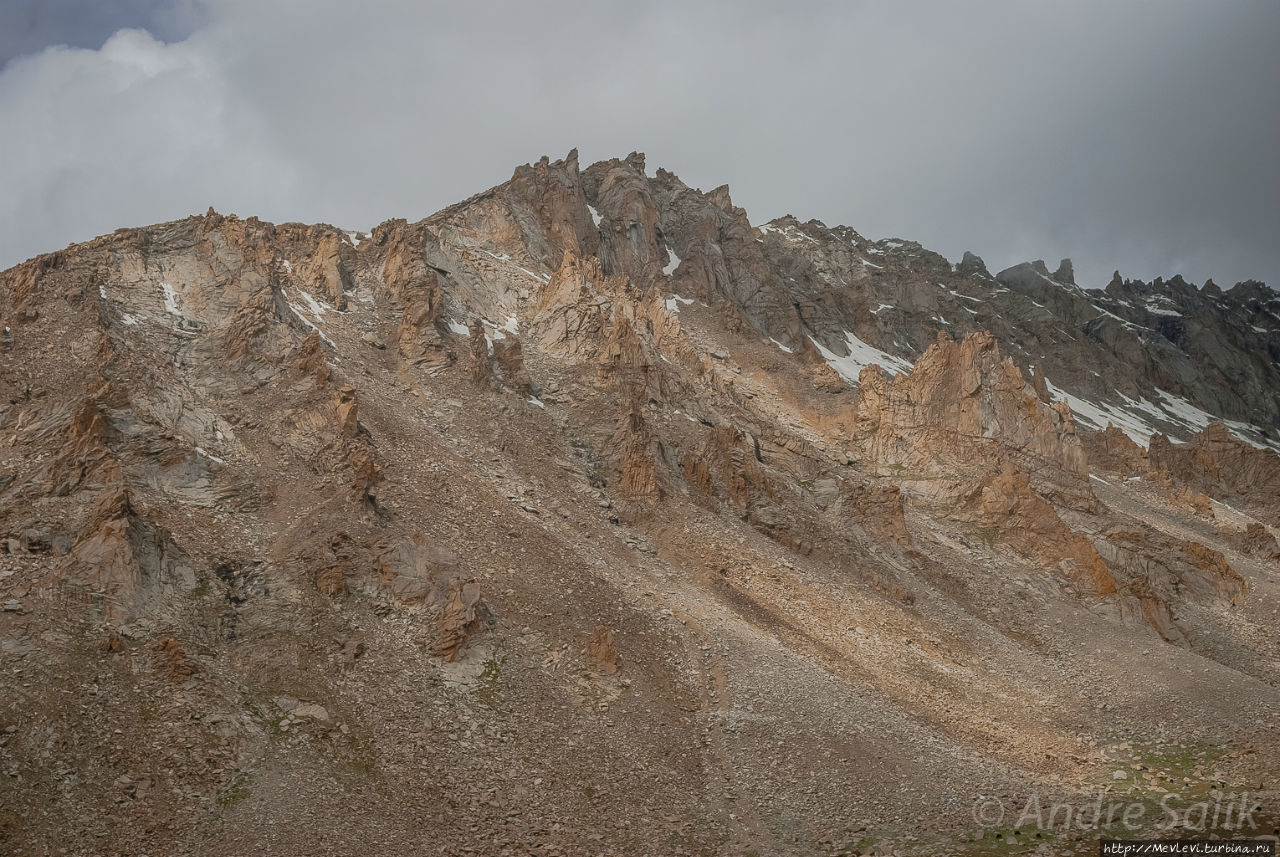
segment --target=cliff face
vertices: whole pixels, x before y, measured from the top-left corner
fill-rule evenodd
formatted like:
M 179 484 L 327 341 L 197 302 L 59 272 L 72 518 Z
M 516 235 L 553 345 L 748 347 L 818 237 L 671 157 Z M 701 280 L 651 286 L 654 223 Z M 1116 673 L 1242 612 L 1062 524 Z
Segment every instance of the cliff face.
M 1175 446 L 1161 434 L 1152 438 L 1148 458 L 1150 468 L 1157 471 L 1165 471 L 1174 479 L 1218 499 L 1239 504 L 1250 510 L 1271 526 L 1280 526 L 1280 456 L 1268 449 L 1259 449 L 1234 437 L 1223 422 L 1216 421 L 1194 436 L 1188 444 Z
M 938 342 L 925 351 L 910 372 L 889 376 L 878 366 L 867 367 L 859 376 L 858 432 L 868 460 L 882 472 L 895 471 L 928 501 L 951 504 L 997 471 L 1006 460 L 1037 477 L 1039 489 L 1085 508 L 1093 505 L 1086 458 L 1068 407 L 1043 403 L 1010 359 L 1002 358 L 996 340 L 988 333 L 975 333 L 956 343 L 940 332 Z
M 972 832 L 971 795 L 1034 787 L 1092 796 L 1126 748 L 1153 748 L 1176 720 L 1185 743 L 1212 739 L 1221 776 L 1252 783 L 1280 752 L 1280 739 L 1255 724 L 1275 711 L 1276 484 L 1277 377 L 1272 294 L 1247 284 L 1226 293 L 1120 282 L 1097 294 L 1076 287 L 1070 266 L 1021 265 L 995 277 L 970 253 L 957 266 L 909 241 L 879 241 L 789 217 L 754 226 L 723 187 L 704 194 L 634 155 L 581 169 L 575 155 L 520 167 L 509 181 L 420 221 L 388 220 L 369 234 L 213 214 L 108 235 L 0 273 L 0 683 L 0 841 L 18 854 L 57 840 L 74 853 L 349 853 L 376 843 L 390 854 L 430 843 L 448 853 L 828 853 L 865 835 L 902 844 L 922 832 L 949 854 Z M 297 829 L 286 847 L 262 839 L 284 817 Z

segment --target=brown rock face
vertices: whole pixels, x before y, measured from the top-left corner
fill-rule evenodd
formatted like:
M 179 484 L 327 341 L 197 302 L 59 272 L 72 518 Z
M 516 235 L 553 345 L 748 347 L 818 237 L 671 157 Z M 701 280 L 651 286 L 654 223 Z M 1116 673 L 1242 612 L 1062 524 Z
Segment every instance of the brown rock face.
M 454 579 L 451 584 L 449 594 L 438 622 L 438 637 L 433 652 L 447 662 L 455 661 L 470 637 L 478 631 L 481 622 L 480 613 L 482 606 L 479 586 L 476 582 Z
M 758 505 L 767 495 L 765 477 L 756 457 L 758 445 L 733 426 L 719 425 L 710 430 L 696 455 L 685 455 L 682 465 L 685 481 L 694 495 L 706 502 L 722 501 L 744 516 L 753 505 Z
M 64 443 L 49 465 L 46 476 L 47 490 L 56 495 L 65 495 L 74 491 L 86 482 L 102 481 L 103 476 L 108 481 L 117 481 L 120 473 L 107 443 L 113 431 L 95 399 L 86 399 L 80 405 L 66 429 Z
M 601 247 L 600 253 L 605 271 L 609 273 L 627 273 L 638 285 L 647 285 L 657 278 L 667 257 L 666 250 L 658 245 L 658 212 L 649 183 L 645 180 L 643 155 L 633 155 L 624 162 L 613 162 L 595 167 L 596 175 L 588 176 L 599 211 L 604 218 L 599 231 Z
M 534 325 L 538 332 L 538 341 L 543 351 L 556 356 L 585 355 L 594 352 L 603 338 L 611 307 L 610 295 L 618 290 L 620 284 L 615 281 L 607 281 L 597 258 L 582 258 L 568 251 L 540 295 L 534 309 Z
M 993 538 L 1007 543 L 1016 550 L 1049 566 L 1058 568 L 1085 592 L 1096 595 L 1114 595 L 1117 589 L 1116 580 L 1090 540 L 1074 532 L 1065 524 L 1050 504 L 1032 491 L 1029 477 L 1008 464 L 1004 472 L 981 489 L 977 521 L 981 526 L 993 529 Z
M 435 617 L 435 637 L 429 644 L 433 653 L 447 661 L 455 661 L 470 639 L 483 628 L 487 614 L 478 583 L 460 575 L 460 560 L 444 546 L 433 543 L 420 533 L 381 548 L 375 562 L 376 579 L 381 591 L 400 603 L 422 609 Z
M 359 428 L 358 417 L 358 404 L 355 389 L 349 386 L 343 386 L 337 390 L 334 396 L 334 406 L 336 423 L 341 437 L 345 439 L 351 439 L 355 437 Z
M 172 636 L 166 635 L 156 642 L 152 649 L 152 660 L 157 669 L 164 673 L 171 682 L 179 683 L 190 677 L 195 672 L 195 668 L 183 650 L 178 640 Z
M 634 406 L 622 417 L 613 445 L 620 455 L 620 490 L 624 497 L 641 500 L 657 500 L 662 495 L 657 480 L 653 449 L 653 441 L 642 412 L 638 406 Z
M 1032 387 L 1036 394 L 1037 398 L 1046 403 L 1051 403 L 1051 399 L 1047 387 L 1047 381 L 1039 364 L 1033 368 L 1032 383 Z
M 944 335 L 919 358 L 911 372 L 891 377 L 872 365 L 861 372 L 857 419 L 857 438 L 867 459 L 885 475 L 900 475 L 911 494 L 931 503 L 953 502 L 999 471 L 1006 456 L 1042 490 L 1061 502 L 1087 508 L 1095 503 L 1088 482 L 1087 460 L 1066 405 L 1048 405 L 1041 401 L 1011 360 L 1002 358 L 994 336 L 977 332 L 956 343 Z
M 855 522 L 877 538 L 904 547 L 909 546 L 911 541 L 905 516 L 901 491 L 898 486 L 886 480 L 878 480 L 861 485 L 851 480 L 845 480 L 840 485 L 840 503 L 842 515 Z
M 452 356 L 445 346 L 439 328 L 444 312 L 443 297 L 438 274 L 427 261 L 425 232 L 422 227 L 411 227 L 403 220 L 392 220 L 377 226 L 369 240 L 383 252 L 382 278 L 390 305 L 399 316 L 395 331 L 396 350 L 401 359 L 410 365 L 420 367 L 429 372 L 438 372 L 452 363 Z
M 98 501 L 83 535 L 75 543 L 61 570 L 65 585 L 79 592 L 100 607 L 104 616 L 114 619 L 127 618 L 146 608 L 148 602 L 170 598 L 197 585 L 195 575 L 185 554 L 174 542 L 168 531 L 151 523 L 134 510 L 128 491 L 122 488 L 106 489 Z
M 725 509 L 774 541 L 804 555 L 810 554 L 815 548 L 812 515 L 800 516 L 788 503 L 778 475 L 765 468 L 760 442 L 732 425 L 722 424 L 711 429 L 694 452 L 685 455 L 680 462 L 681 472 L 692 499 L 710 509 Z M 892 518 L 884 522 L 893 528 Z M 874 514 L 886 511 L 876 507 Z M 877 520 L 874 527 L 882 524 Z
M 1195 634 L 1175 618 L 1178 605 L 1187 600 L 1237 605 L 1250 590 L 1248 582 L 1232 569 L 1220 552 L 1194 541 L 1183 541 L 1163 535 L 1149 527 L 1132 528 L 1115 524 L 1097 541 L 1098 549 L 1121 582 L 1122 594 L 1136 600 L 1144 617 L 1167 641 L 1194 644 Z
M 1238 538 L 1238 543 L 1244 552 L 1266 559 L 1280 559 L 1280 543 L 1267 527 L 1259 523 L 1254 522 L 1249 524 L 1246 529 Z
M 546 156 L 533 165 L 525 165 L 516 169 L 509 185 L 509 198 L 517 203 L 514 207 L 518 209 L 517 219 L 523 222 L 522 213 L 533 222 L 527 225 L 521 223 L 526 239 L 532 243 L 548 265 L 555 267 L 566 252 L 584 256 L 593 256 L 599 251 L 600 237 L 589 213 L 578 166 L 578 156 L 576 148 L 562 161 L 550 162 Z
M 353 287 L 350 267 L 354 259 L 354 252 L 350 245 L 340 240 L 336 232 L 324 231 L 312 236 L 314 247 L 309 258 L 302 261 L 298 268 L 300 279 L 318 289 L 320 296 L 339 311 L 347 309 L 346 293 Z
M 615 312 L 612 324 L 604 341 L 598 360 L 598 371 L 601 382 L 615 386 L 629 398 L 639 402 L 657 402 L 663 400 L 662 374 L 646 348 L 633 323 L 621 312 Z
M 478 318 L 472 318 L 469 324 L 470 373 L 472 382 L 478 386 L 484 386 L 490 384 L 493 378 L 492 364 L 489 344 L 483 324 Z
M 1209 425 L 1185 445 L 1175 446 L 1162 434 L 1153 435 L 1148 453 L 1149 466 L 1154 470 L 1164 470 L 1176 479 L 1212 497 L 1229 502 L 1238 502 L 1255 511 L 1273 526 L 1280 525 L 1280 455 L 1269 449 L 1260 449 L 1234 437 L 1224 422 L 1218 421 Z
M 1212 501 L 1208 495 L 1198 492 L 1185 485 L 1180 485 L 1171 492 L 1173 502 L 1186 509 L 1198 515 L 1206 517 L 1212 517 Z
M 524 362 L 523 349 L 520 339 L 514 334 L 508 333 L 501 339 L 495 340 L 493 344 L 493 358 L 502 374 L 505 384 L 522 396 L 529 396 L 533 390 L 533 382 Z
M 434 605 L 440 609 L 447 599 L 451 580 L 457 576 L 460 561 L 452 552 L 442 545 L 434 543 L 421 534 L 414 534 L 383 547 L 377 554 L 375 571 L 382 587 L 389 595 L 404 603 Z
M 1143 475 L 1148 471 L 1147 452 L 1120 429 L 1110 423 L 1104 431 L 1082 433 L 1081 437 L 1090 465 L 1103 470 L 1113 472 L 1123 476 Z
M 1086 797 L 1126 747 L 1212 744 L 1217 785 L 1265 780 L 1280 737 L 1256 725 L 1280 707 L 1280 635 L 1271 612 L 1280 550 L 1268 527 L 1241 523 L 1275 513 L 1269 464 L 1215 428 L 1187 446 L 1154 443 L 1163 479 L 1115 428 L 1078 438 L 1063 394 L 1097 405 L 1080 416 L 1137 406 L 1182 441 L 1178 422 L 1159 422 L 1154 386 L 1235 421 L 1230 430 L 1273 440 L 1280 385 L 1267 347 L 1280 304 L 1267 290 L 1119 289 L 1112 299 L 1074 287 L 1070 267 L 1027 266 L 997 282 L 975 257 L 957 266 L 917 245 L 786 217 L 754 226 L 723 187 L 704 193 L 632 156 L 579 171 L 575 155 L 518 168 L 511 180 L 413 224 L 390 220 L 367 237 L 331 228 L 208 215 L 105 236 L 0 273 L 0 838 L 6 853 L 215 854 L 260 853 L 281 818 L 304 819 L 273 847 L 300 854 L 393 853 L 446 853 L 819 855 L 867 849 L 862 839 L 964 850 L 974 788 Z M 1255 518 L 1192 513 L 1212 491 Z M 909 375 L 853 374 L 881 350 Z M 1082 445 L 1109 476 L 1092 496 Z M 1142 309 L 1176 299 L 1182 319 Z M 359 813 L 333 812 L 344 796 L 359 793 Z

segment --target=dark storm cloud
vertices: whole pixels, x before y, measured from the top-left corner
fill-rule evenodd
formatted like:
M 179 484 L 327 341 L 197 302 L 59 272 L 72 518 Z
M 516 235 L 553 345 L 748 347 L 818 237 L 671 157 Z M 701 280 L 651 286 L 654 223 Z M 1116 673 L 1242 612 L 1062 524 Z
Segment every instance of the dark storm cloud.
M 583 162 L 639 150 L 703 189 L 727 182 L 756 223 L 787 213 L 850 225 L 869 236 L 916 239 L 954 259 L 971 248 L 996 268 L 1029 258 L 1073 256 L 1081 283 L 1100 286 L 1116 267 L 1129 276 L 1280 280 L 1280 89 L 1277 85 L 1280 3 L 1131 2 L 621 3 L 449 3 L 212 0 L 198 10 L 138 1 L 119 22 L 152 30 L 117 34 L 96 50 L 55 50 L 13 61 L 0 76 L 0 265 L 114 228 L 216 208 L 273 219 L 322 220 L 364 229 L 389 216 L 417 218 L 508 178 L 514 165 L 579 147 Z M 181 42 L 145 19 L 158 9 L 193 32 Z M 40 39 L 94 45 L 97 37 L 45 35 Z

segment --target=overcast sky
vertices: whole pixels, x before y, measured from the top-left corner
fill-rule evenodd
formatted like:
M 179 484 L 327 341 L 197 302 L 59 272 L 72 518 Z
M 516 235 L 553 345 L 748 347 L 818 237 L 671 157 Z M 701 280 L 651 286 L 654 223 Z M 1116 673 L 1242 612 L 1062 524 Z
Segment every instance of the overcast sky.
M 323 221 L 364 230 L 391 216 L 416 219 L 507 179 L 516 165 L 579 147 L 583 164 L 637 150 L 704 190 L 725 183 L 756 224 L 786 213 L 851 226 L 866 236 L 913 238 L 954 260 L 971 248 L 994 270 L 1026 259 L 1072 257 L 1082 285 L 1103 285 L 1114 268 L 1133 278 L 1181 273 L 1193 281 L 1280 280 L 1280 5 L 1272 0 L 1121 2 L 1117 0 L 936 0 L 865 2 L 411 2 L 332 0 L 0 0 L 0 267 L 112 230 L 216 209 L 273 220 Z

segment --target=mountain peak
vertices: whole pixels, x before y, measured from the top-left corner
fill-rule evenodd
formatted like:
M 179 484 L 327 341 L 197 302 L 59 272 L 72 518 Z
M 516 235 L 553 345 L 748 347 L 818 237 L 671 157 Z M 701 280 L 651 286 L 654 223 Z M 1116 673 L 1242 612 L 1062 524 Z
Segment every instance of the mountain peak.
M 1071 259 L 1063 257 L 1057 270 L 1053 273 L 1052 277 L 1059 282 L 1066 284 L 1075 285 L 1074 271 Z

